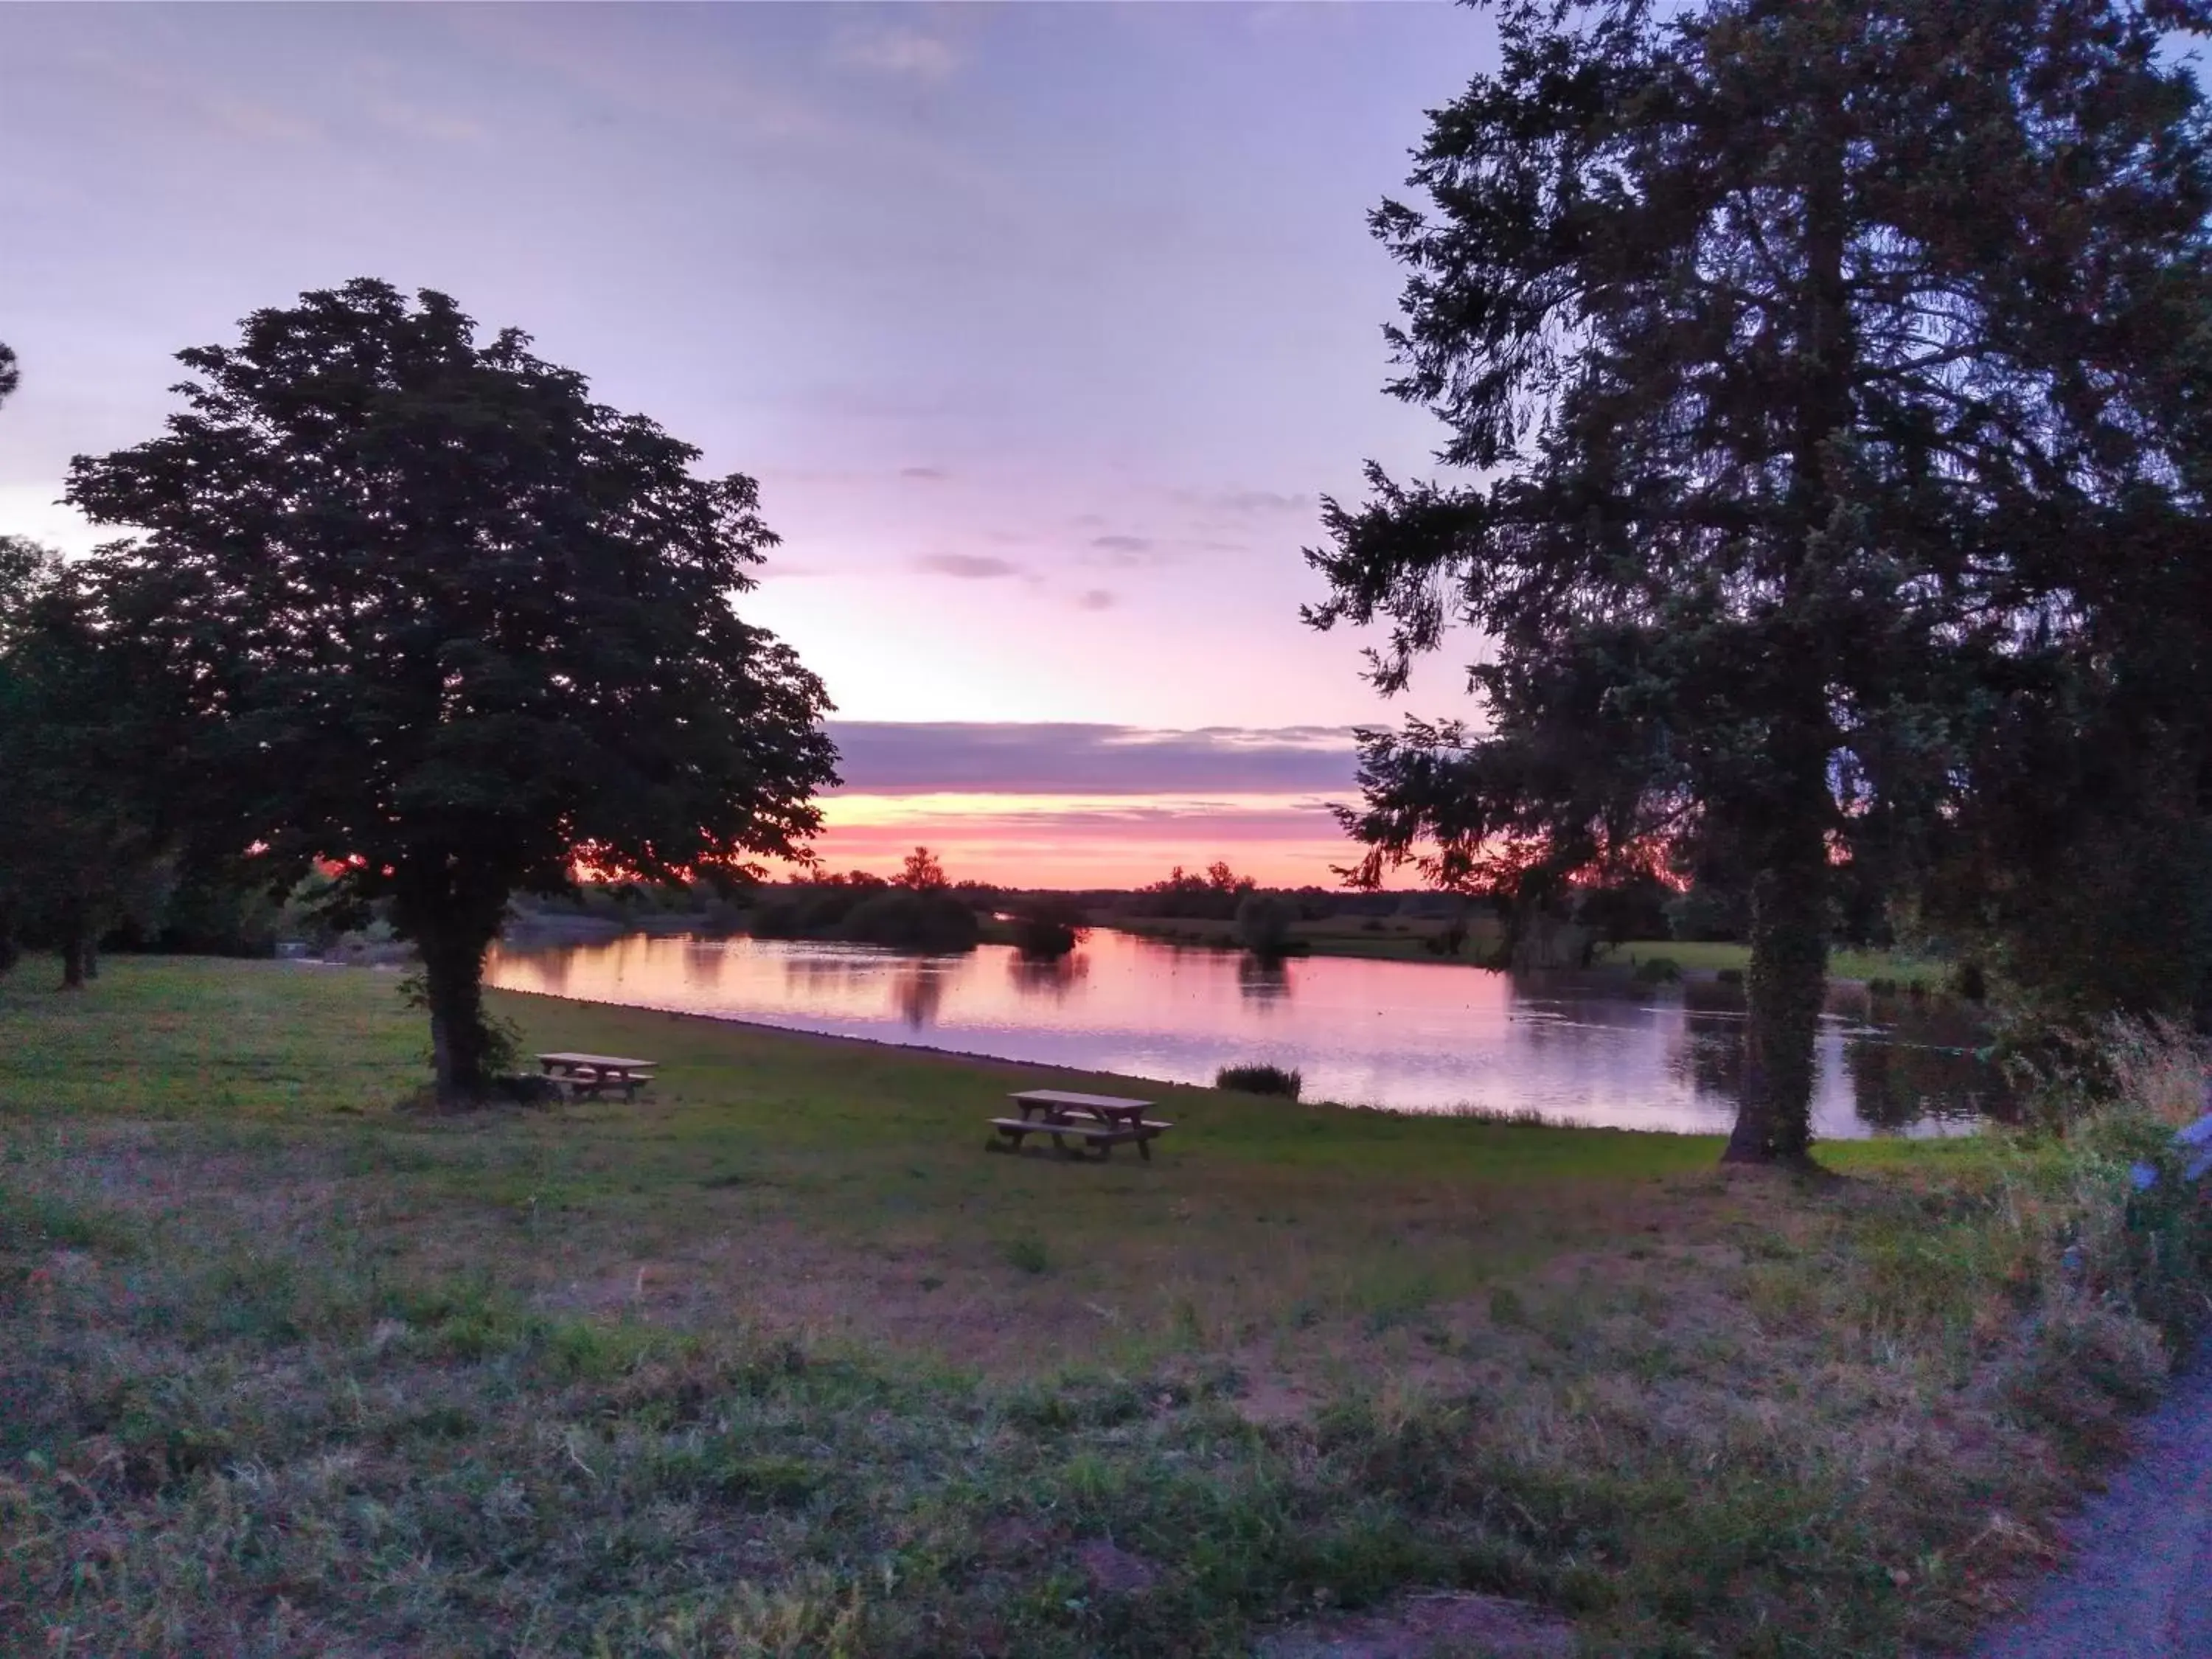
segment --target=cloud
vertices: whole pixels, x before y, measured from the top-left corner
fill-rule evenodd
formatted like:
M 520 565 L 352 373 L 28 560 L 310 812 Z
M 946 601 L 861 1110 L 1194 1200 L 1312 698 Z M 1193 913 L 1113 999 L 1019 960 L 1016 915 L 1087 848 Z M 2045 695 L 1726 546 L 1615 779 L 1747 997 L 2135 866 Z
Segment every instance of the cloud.
M 1314 498 L 1304 494 L 1292 494 L 1261 489 L 1251 489 L 1206 492 L 1184 489 L 1170 492 L 1173 500 L 1211 512 L 1246 515 L 1303 513 L 1311 508 Z
M 1109 590 L 1094 588 L 1085 592 L 1079 595 L 1075 602 L 1078 608 L 1088 611 L 1101 611 L 1113 607 L 1117 602 L 1115 595 Z
M 901 469 L 900 477 L 906 479 L 929 482 L 945 481 L 950 476 L 945 469 L 934 466 L 909 466 Z
M 915 568 L 924 573 L 967 580 L 987 580 L 1020 574 L 1021 567 L 1012 562 L 994 556 L 961 554 L 940 554 L 922 556 L 915 561 Z
M 401 136 L 439 143 L 469 144 L 482 143 L 488 135 L 481 125 L 470 119 L 396 100 L 385 100 L 371 102 L 366 111 L 373 120 Z
M 855 27 L 841 29 L 831 45 L 831 60 L 839 66 L 893 76 L 928 81 L 941 81 L 959 67 L 960 58 L 951 46 L 941 40 L 904 27 Z
M 841 751 L 840 771 L 849 791 L 878 794 L 959 793 L 1108 795 L 1352 793 L 1356 786 L 1357 752 L 1348 727 L 1236 728 L 1165 731 L 1103 724 L 1053 723 L 923 723 L 831 721 L 827 729 Z
M 1110 534 L 1096 537 L 1091 543 L 1092 547 L 1112 552 L 1139 553 L 1149 550 L 1152 544 L 1149 538 L 1127 534 Z

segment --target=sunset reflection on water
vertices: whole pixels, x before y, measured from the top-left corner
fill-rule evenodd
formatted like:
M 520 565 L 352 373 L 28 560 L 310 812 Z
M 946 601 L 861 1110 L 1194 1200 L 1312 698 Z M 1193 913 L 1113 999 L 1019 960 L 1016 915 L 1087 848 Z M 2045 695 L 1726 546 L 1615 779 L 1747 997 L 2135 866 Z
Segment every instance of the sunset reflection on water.
M 1178 947 L 1095 929 L 1073 957 L 1055 963 L 1025 963 L 1008 947 L 987 945 L 963 957 L 923 957 L 843 944 L 635 935 L 588 943 L 511 941 L 494 951 L 487 976 L 506 988 L 1179 1082 L 1208 1083 L 1221 1065 L 1264 1061 L 1301 1071 L 1307 1097 L 1413 1111 L 1535 1111 L 1552 1121 L 1709 1132 L 1725 1130 L 1734 1114 L 1741 1013 L 1725 988 L 1704 984 L 1662 993 L 1590 976 L 1513 976 L 1452 965 L 1316 957 L 1269 963 L 1237 952 Z M 1899 1008 L 1871 1023 L 1863 998 L 1822 1021 L 1814 1129 L 1822 1136 L 1941 1133 L 1968 1127 L 1996 1097 L 1994 1078 L 1968 1049 L 1972 1032 L 1936 1012 Z

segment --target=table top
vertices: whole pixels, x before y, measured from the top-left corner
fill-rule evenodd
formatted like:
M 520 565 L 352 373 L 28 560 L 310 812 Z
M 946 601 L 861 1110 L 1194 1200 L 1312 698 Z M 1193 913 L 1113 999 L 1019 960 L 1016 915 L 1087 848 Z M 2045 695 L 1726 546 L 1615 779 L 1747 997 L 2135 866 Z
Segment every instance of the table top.
M 1018 1103 L 1052 1107 L 1077 1108 L 1104 1112 L 1139 1111 L 1150 1108 L 1152 1102 L 1127 1097 L 1110 1097 L 1056 1090 L 1045 1089 L 1014 1092 L 1010 1097 Z
M 588 1065 L 598 1068 L 635 1069 L 653 1067 L 657 1062 L 648 1060 L 617 1057 L 587 1054 L 562 1052 L 538 1054 L 537 1058 L 542 1065 Z

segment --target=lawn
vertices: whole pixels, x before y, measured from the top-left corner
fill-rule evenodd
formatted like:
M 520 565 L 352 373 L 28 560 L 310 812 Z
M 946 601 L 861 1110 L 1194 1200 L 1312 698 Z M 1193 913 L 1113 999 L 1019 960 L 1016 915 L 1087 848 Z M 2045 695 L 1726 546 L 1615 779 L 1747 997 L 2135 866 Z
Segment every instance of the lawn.
M 0 1622 L 48 1652 L 1205 1655 L 1298 1653 L 1373 1621 L 1459 1617 L 1462 1647 L 1518 1629 L 1595 1652 L 1863 1654 L 1956 1639 L 2051 1553 L 2051 1520 L 2161 1384 L 2162 1334 L 2194 1305 L 2194 1283 L 2120 1226 L 2125 1174 L 2110 1156 L 1991 1142 L 1829 1148 L 1843 1179 L 1812 1187 L 1716 1170 L 1711 1139 L 1407 1118 L 1141 1085 L 1178 1127 L 1151 1164 L 987 1157 L 983 1121 L 1009 1087 L 1120 1082 L 639 1012 L 501 994 L 524 1042 L 657 1057 L 663 1080 L 647 1101 L 440 1117 L 408 1110 L 426 1044 L 390 973 L 286 964 L 116 959 L 83 996 L 61 997 L 38 962 L 0 985 Z

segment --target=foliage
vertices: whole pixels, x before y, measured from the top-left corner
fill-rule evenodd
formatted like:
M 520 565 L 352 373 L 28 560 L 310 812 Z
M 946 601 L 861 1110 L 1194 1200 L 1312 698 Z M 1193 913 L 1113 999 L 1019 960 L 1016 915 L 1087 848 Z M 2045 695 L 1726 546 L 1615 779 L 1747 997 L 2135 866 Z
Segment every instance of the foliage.
M 974 947 L 981 938 L 981 925 L 969 899 L 943 882 L 918 887 L 856 872 L 820 881 L 795 882 L 763 890 L 753 905 L 745 926 L 753 936 L 764 939 L 836 939 L 930 953 L 964 951 Z
M 20 382 L 20 368 L 17 356 L 12 349 L 3 343 L 0 343 L 0 403 L 3 403 L 16 389 Z
M 77 573 L 51 554 L 15 538 L 0 538 L 0 971 L 12 961 L 17 941 L 60 951 L 65 986 L 78 986 L 96 972 L 98 940 L 118 922 L 146 923 L 158 911 L 167 884 L 167 838 L 154 785 L 166 744 L 141 685 L 102 624 Z
M 1232 917 L 1243 897 L 1256 890 L 1253 878 L 1237 875 L 1225 861 L 1216 860 L 1201 874 L 1187 873 L 1178 864 L 1166 878 L 1136 890 L 1139 914 L 1162 917 L 1225 920 Z
M 514 890 L 561 891 L 576 866 L 653 879 L 743 877 L 758 855 L 795 855 L 818 823 L 811 792 L 834 781 L 821 685 L 774 636 L 742 621 L 731 605 L 772 541 L 749 477 L 696 478 L 697 453 L 647 420 L 591 402 L 582 377 L 537 358 L 514 329 L 483 341 L 452 300 L 363 280 L 248 317 L 239 344 L 180 353 L 194 374 L 163 437 L 73 466 L 69 499 L 92 520 L 144 532 L 105 550 L 92 572 L 105 621 L 196 725 L 178 802 L 203 843 L 224 850 L 264 843 L 274 875 L 288 881 L 317 859 L 340 867 L 328 896 L 342 921 L 381 896 L 423 957 L 440 1095 L 465 1097 L 486 1082 L 490 1034 L 481 1016 L 480 962 Z
M 866 896 L 852 908 L 838 927 L 839 937 L 894 949 L 934 954 L 959 952 L 973 949 L 981 939 L 981 926 L 975 910 L 965 899 L 945 889 L 921 890 L 896 886 Z
M 1370 466 L 1364 507 L 1325 506 L 1333 546 L 1310 555 L 1333 589 L 1309 620 L 1391 625 L 1372 678 L 1390 693 L 1455 623 L 1486 635 L 1496 653 L 1469 670 L 1486 724 L 1422 723 L 1363 738 L 1364 876 L 1409 858 L 1440 884 L 1526 895 L 1584 869 L 1610 878 L 1668 861 L 1740 871 L 1750 897 L 1746 1085 L 1732 1158 L 1802 1159 L 1835 859 L 1878 876 L 1927 854 L 2007 699 L 2094 634 L 2109 580 L 2149 538 L 2173 568 L 2203 570 L 2191 389 L 2201 384 L 2203 222 L 2212 185 L 2200 96 L 2164 31 L 2202 32 L 2206 7 L 2021 0 L 1972 7 L 1726 0 L 1680 9 L 1517 2 L 1501 7 L 1502 66 L 1435 116 L 1413 176 L 1429 209 L 1386 202 L 1372 225 L 1407 271 L 1395 393 L 1431 408 L 1449 428 L 1441 459 L 1472 482 L 1401 484 Z
M 1251 1064 L 1220 1067 L 1216 1073 L 1215 1088 L 1249 1093 L 1283 1097 L 1294 1101 L 1299 1098 L 1304 1084 L 1299 1071 L 1279 1067 L 1271 1064 Z
M 1279 894 L 1249 892 L 1238 902 L 1235 915 L 1235 933 L 1237 942 L 1246 949 L 1261 956 L 1282 956 L 1294 949 L 1293 928 L 1299 918 L 1296 903 Z
M 1073 896 L 1054 893 L 1040 893 L 1029 896 L 1019 902 L 1015 908 L 1014 939 L 1016 948 L 1024 958 L 1034 961 L 1054 961 L 1071 954 L 1089 929 L 1086 908 Z
M 926 847 L 917 846 L 905 859 L 895 884 L 916 892 L 940 892 L 951 884 L 939 859 Z
M 1668 905 L 1676 897 L 1676 889 L 1649 872 L 1637 872 L 1617 882 L 1592 884 L 1576 890 L 1572 918 L 1609 945 L 1665 935 L 1668 929 Z

